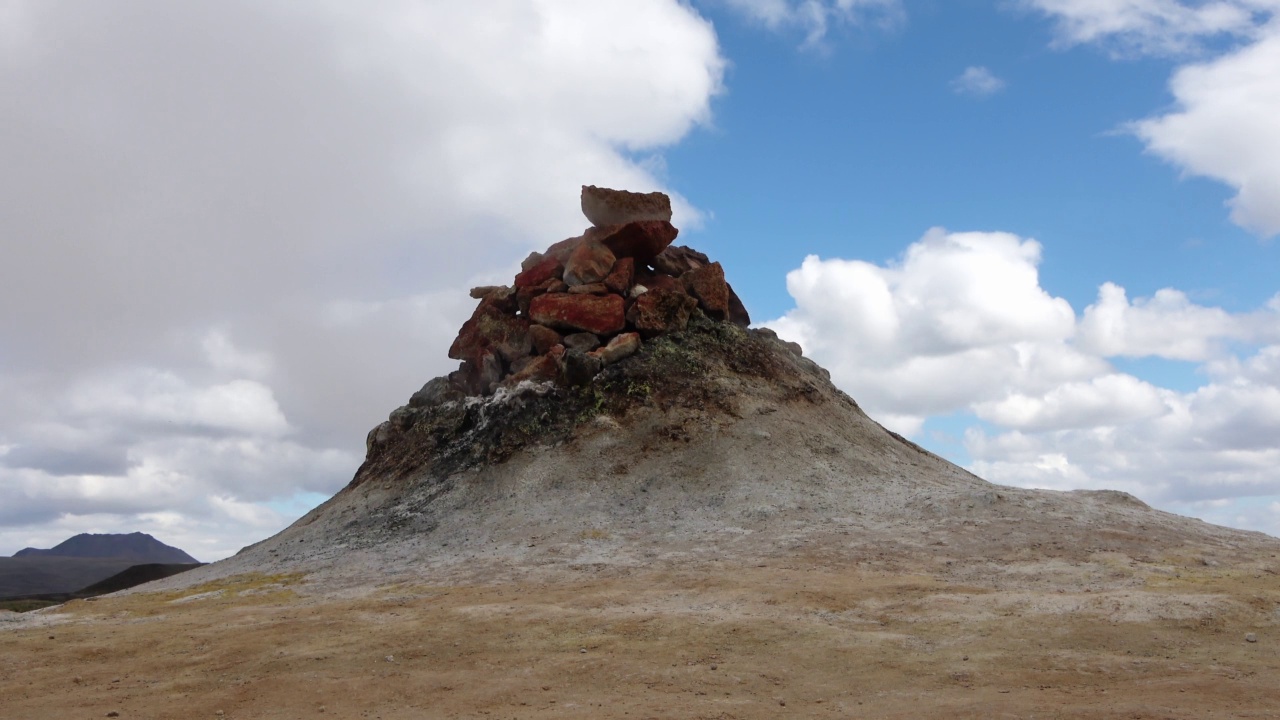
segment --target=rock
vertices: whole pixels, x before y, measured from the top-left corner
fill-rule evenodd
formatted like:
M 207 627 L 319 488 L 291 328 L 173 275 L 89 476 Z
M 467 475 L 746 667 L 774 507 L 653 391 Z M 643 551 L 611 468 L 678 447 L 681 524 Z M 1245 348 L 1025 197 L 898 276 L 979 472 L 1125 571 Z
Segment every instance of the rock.
M 415 409 L 405 406 L 401 406 L 392 411 L 389 415 L 388 421 L 394 427 L 404 430 L 411 428 L 417 419 L 417 415 Z
M 568 287 L 567 292 L 573 294 L 586 294 L 601 295 L 609 293 L 609 288 L 603 283 L 591 283 L 591 284 Z
M 602 362 L 598 357 L 594 357 L 578 350 L 566 349 L 559 363 L 560 374 L 565 383 L 572 386 L 589 384 L 603 366 Z
M 678 235 L 678 230 L 668 222 L 651 220 L 628 223 L 601 235 L 600 242 L 619 258 L 632 256 L 638 264 L 648 264 L 658 255 L 664 251 Z
M 602 365 L 607 366 L 617 362 L 636 353 L 641 348 L 641 338 L 639 333 L 632 332 L 617 335 L 604 347 L 595 350 L 587 354 L 601 359 Z
M 553 279 L 559 280 L 563 274 L 564 268 L 563 261 L 553 257 L 545 257 L 530 268 L 524 270 L 515 277 L 514 284 L 517 289 L 540 286 Z
M 729 311 L 728 289 L 724 277 L 723 269 L 718 261 L 687 272 L 680 277 L 688 293 L 697 299 L 699 305 L 706 314 L 713 319 L 721 321 L 728 319 Z
M 734 291 L 731 285 L 726 282 L 726 286 L 728 294 L 728 320 L 733 323 L 741 327 L 746 328 L 750 326 L 751 322 L 749 314 L 739 297 Z
M 481 352 L 489 348 L 495 349 L 508 363 L 529 354 L 532 348 L 528 332 L 529 328 L 529 319 L 511 314 L 516 307 L 504 310 L 505 302 L 487 296 L 477 308 L 470 319 L 463 325 L 449 350 L 448 356 L 453 359 L 466 360 L 476 359 Z
M 533 298 L 539 295 L 550 292 L 567 292 L 568 286 L 559 279 L 551 278 L 541 285 L 533 287 L 520 288 L 517 292 L 517 308 L 521 314 L 527 315 Z
M 391 435 L 393 427 L 389 420 L 384 422 L 370 430 L 366 438 L 366 459 L 370 458 L 380 449 L 385 446 Z
M 448 401 L 460 399 L 461 395 L 457 389 L 451 385 L 446 377 L 438 377 L 429 381 L 418 391 L 411 396 L 408 406 L 412 408 L 418 408 L 434 406 Z
M 581 193 L 581 205 L 584 216 L 595 226 L 617 225 L 640 220 L 657 220 L 670 222 L 672 215 L 671 204 L 668 196 L 662 192 L 640 193 L 583 185 Z
M 534 322 L 560 330 L 591 332 L 600 335 L 613 335 L 625 327 L 625 304 L 622 297 L 615 295 L 576 295 L 565 293 L 547 293 L 533 298 L 530 307 L 530 317 Z
M 523 381 L 542 382 L 554 380 L 559 376 L 559 368 L 557 359 L 545 354 L 530 359 L 520 370 L 511 374 L 500 383 L 502 387 L 513 387 Z
M 1258 640 L 1256 633 L 1249 633 L 1245 635 L 1245 641 L 1249 643 L 1256 643 Z
M 582 235 L 565 239 L 553 244 L 543 253 L 545 256 L 554 258 L 563 264 L 567 261 L 569 257 L 576 248 L 585 239 Z
M 476 359 L 464 361 L 458 370 L 450 374 L 449 378 L 452 383 L 467 395 L 476 396 L 489 394 L 502 378 L 502 365 L 496 352 L 490 351 L 483 351 Z
M 698 304 L 695 299 L 680 291 L 655 288 L 641 295 L 635 300 L 625 318 L 641 336 L 647 339 L 670 332 L 682 330 L 686 327 L 692 310 Z
M 564 337 L 562 342 L 566 349 L 587 353 L 601 346 L 600 338 L 592 333 L 585 332 L 571 334 Z
M 671 276 L 659 273 L 650 273 L 646 272 L 637 276 L 636 282 L 644 286 L 649 290 L 661 289 L 682 294 L 687 294 L 684 284 L 679 280 Z
M 604 284 L 609 291 L 626 296 L 631 289 L 635 278 L 635 259 L 631 257 L 624 257 L 617 260 L 611 272 L 604 280 Z
M 644 285 L 636 284 L 632 288 L 627 297 L 633 300 L 647 292 L 648 292 L 648 287 Z
M 533 345 L 534 351 L 537 355 L 544 355 L 554 346 L 561 343 L 562 339 L 560 334 L 551 328 L 542 325 L 534 324 L 530 326 L 530 337 Z
M 530 253 L 521 263 L 521 270 L 523 271 L 527 270 L 536 265 L 545 258 L 544 254 L 535 251 Z
M 514 301 L 515 290 L 507 286 L 482 286 L 469 289 L 469 293 L 472 298 L 482 300 L 488 298 L 492 298 L 496 300 L 505 300 L 509 299 Z
M 704 254 L 686 246 L 672 246 L 666 248 L 649 263 L 658 271 L 676 277 L 680 277 L 685 273 L 710 264 L 709 258 Z
M 591 240 L 586 240 L 578 244 L 566 260 L 562 279 L 569 287 L 600 282 L 609 275 L 616 261 L 616 256 L 605 244 Z

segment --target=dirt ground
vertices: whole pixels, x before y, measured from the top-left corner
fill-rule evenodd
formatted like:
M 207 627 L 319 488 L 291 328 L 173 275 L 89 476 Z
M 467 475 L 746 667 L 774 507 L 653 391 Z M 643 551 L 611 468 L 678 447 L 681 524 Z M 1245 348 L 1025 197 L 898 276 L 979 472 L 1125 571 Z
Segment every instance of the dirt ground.
M 586 567 L 557 582 L 438 586 L 409 583 L 318 594 L 302 575 L 241 575 L 175 591 L 103 597 L 0 622 L 0 719 L 137 718 L 763 718 L 786 717 L 913 718 L 1280 718 L 1280 580 L 1269 566 L 1227 569 L 1195 564 L 1116 563 L 1121 581 L 1099 590 L 997 589 L 948 581 L 942 574 L 873 571 L 796 558 L 784 563 L 722 567 L 716 562 L 681 568 L 637 570 Z

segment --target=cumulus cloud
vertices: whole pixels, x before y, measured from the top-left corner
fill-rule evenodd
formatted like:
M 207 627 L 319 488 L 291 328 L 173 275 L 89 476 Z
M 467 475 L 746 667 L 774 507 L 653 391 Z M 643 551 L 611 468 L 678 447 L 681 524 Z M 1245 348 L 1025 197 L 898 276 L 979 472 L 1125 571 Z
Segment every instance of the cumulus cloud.
M 814 48 L 822 45 L 832 25 L 860 26 L 873 25 L 882 28 L 892 28 L 902 23 L 906 16 L 901 0 L 720 0 L 723 4 L 771 30 L 777 31 L 799 29 L 805 34 L 804 47 Z
M 1280 71 L 1280 21 L 1272 21 L 1264 37 L 1243 48 L 1208 62 L 1180 68 L 1169 85 L 1177 104 L 1176 110 L 1133 123 L 1130 129 L 1145 142 L 1149 151 L 1191 174 L 1216 179 L 1236 189 L 1237 195 L 1229 202 L 1233 222 L 1266 238 L 1280 234 L 1280 122 Z
M 1024 4 L 1058 20 L 1060 42 L 1067 44 L 1094 43 L 1131 53 L 1196 57 L 1196 61 L 1177 69 L 1170 83 L 1175 108 L 1128 124 L 1128 129 L 1144 142 L 1148 151 L 1181 169 L 1185 174 L 1211 178 L 1234 188 L 1237 195 L 1229 202 L 1233 222 L 1265 238 L 1280 234 L 1280 123 L 1274 122 L 1280 110 L 1280 26 L 1280 0 L 1222 0 L 1192 4 L 1175 0 L 1025 0 Z M 1226 47 L 1210 50 L 1210 38 Z
M 992 73 L 988 68 L 981 66 L 970 66 L 959 76 L 951 82 L 951 89 L 957 94 L 978 97 L 988 97 L 1001 91 L 1006 87 L 1006 82 Z
M 884 425 L 908 434 L 919 433 L 929 417 L 971 418 L 964 439 L 974 473 L 997 482 L 1031 487 L 1122 489 L 1173 510 L 1203 509 L 1210 500 L 1235 505 L 1247 498 L 1280 496 L 1280 477 L 1274 473 L 1280 450 L 1280 304 L 1274 299 L 1256 311 L 1236 313 L 1197 304 L 1175 289 L 1162 289 L 1150 298 L 1129 299 L 1123 287 L 1108 282 L 1100 288 L 1097 301 L 1078 314 L 1065 300 L 1051 295 L 1039 285 L 1040 245 L 1008 233 L 950 233 L 936 228 L 908 247 L 899 261 L 885 264 L 811 257 L 788 275 L 788 287 L 797 307 L 769 325 L 832 371 L 833 379 Z M 1116 370 L 1113 358 L 1159 358 L 1192 364 L 1203 372 L 1204 384 L 1190 391 L 1176 391 Z M 1241 515 L 1254 527 L 1280 533 L 1272 514 L 1251 511 Z
M 264 2 L 172 3 L 138 0 L 99 5 L 49 0 L 0 2 L 0 94 L 21 100 L 0 105 L 0 225 L 7 235 L 0 277 L 0 313 L 0 485 L 0 552 L 19 549 L 37 523 L 55 516 L 58 528 L 156 528 L 178 516 L 206 530 L 226 526 L 219 551 L 260 538 L 263 518 L 283 518 L 263 506 L 307 491 L 332 492 L 354 472 L 366 431 L 425 380 L 448 369 L 444 349 L 467 313 L 466 286 L 511 275 L 512 259 L 582 230 L 575 201 L 580 183 L 661 190 L 661 151 L 710 119 L 710 101 L 720 90 L 725 65 L 712 27 L 685 3 L 509 0 L 482 9 L 463 3 L 380 0 L 359 4 Z M 677 222 L 696 225 L 699 212 L 676 194 Z

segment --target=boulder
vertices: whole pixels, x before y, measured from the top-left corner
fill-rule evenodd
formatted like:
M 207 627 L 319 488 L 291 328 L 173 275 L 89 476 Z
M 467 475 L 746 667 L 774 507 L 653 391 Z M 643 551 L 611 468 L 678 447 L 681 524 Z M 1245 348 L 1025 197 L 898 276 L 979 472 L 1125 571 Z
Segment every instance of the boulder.
M 608 287 L 603 282 L 580 285 L 567 288 L 567 292 L 574 294 L 585 294 L 602 295 L 610 292 Z
M 625 318 L 641 336 L 647 339 L 671 332 L 682 330 L 686 327 L 692 310 L 697 304 L 696 300 L 683 292 L 658 288 L 652 289 L 636 298 Z
M 535 264 L 524 270 L 515 277 L 514 284 L 517 289 L 541 286 L 554 279 L 559 280 L 563 274 L 564 268 L 563 261 L 549 256 L 543 258 Z
M 749 327 L 751 323 L 751 319 L 747 310 L 737 294 L 734 291 L 731 285 L 726 282 L 726 286 L 728 295 L 728 320 L 737 325 L 744 328 Z
M 452 384 L 467 395 L 476 396 L 490 394 L 502 378 L 502 365 L 496 352 L 490 351 L 484 351 L 475 359 L 463 361 L 460 368 L 449 375 L 449 379 Z
M 666 249 L 678 235 L 678 230 L 668 222 L 652 220 L 627 223 L 609 231 L 600 233 L 600 242 L 607 247 L 617 258 L 632 257 L 638 264 L 647 264 Z
M 561 343 L 562 339 L 560 334 L 551 328 L 542 325 L 532 324 L 529 330 L 530 338 L 533 346 L 533 350 L 536 355 L 544 355 L 556 345 Z
M 589 384 L 594 377 L 603 367 L 602 361 L 597 357 L 590 356 L 580 350 L 566 349 L 559 361 L 560 376 L 565 383 L 572 386 Z
M 561 279 L 551 278 L 542 284 L 537 286 L 518 288 L 516 296 L 517 306 L 520 313 L 527 315 L 532 299 L 537 296 L 549 292 L 565 292 L 568 288 Z
M 686 272 L 711 264 L 707 255 L 685 246 L 671 246 L 666 248 L 652 260 L 651 264 L 658 271 L 674 277 L 680 277 Z
M 628 294 L 635 280 L 635 259 L 631 257 L 624 257 L 617 260 L 611 272 L 604 280 L 607 290 L 624 296 Z
M 555 380 L 559 374 L 559 367 L 556 359 L 544 354 L 530 359 L 520 370 L 514 372 L 502 381 L 500 385 L 504 387 L 512 387 L 524 381 L 541 382 Z
M 585 332 L 581 333 L 575 333 L 568 335 L 563 338 L 563 344 L 567 349 L 579 351 L 585 353 L 592 351 L 601 346 L 600 338 L 592 333 Z
M 617 225 L 640 220 L 658 220 L 670 222 L 672 215 L 671 204 L 668 196 L 662 192 L 640 193 L 583 185 L 581 193 L 581 205 L 584 216 L 595 226 Z
M 566 260 L 562 280 L 571 287 L 601 282 L 608 276 L 616 261 L 616 256 L 605 244 L 591 240 L 585 240 L 578 244 Z
M 699 305 L 709 318 L 721 321 L 728 319 L 729 309 L 728 288 L 724 278 L 723 269 L 719 262 L 715 262 L 686 272 L 680 278 L 689 294 L 697 299 Z
M 684 284 L 679 280 L 669 275 L 646 272 L 642 274 L 638 274 L 635 281 L 637 285 L 642 285 L 649 290 L 661 289 L 683 294 L 687 294 Z
M 641 338 L 638 332 L 617 334 L 606 346 L 593 351 L 588 354 L 601 360 L 603 366 L 607 366 L 636 353 L 641 348 Z
M 598 295 L 555 293 L 546 293 L 532 299 L 529 314 L 534 322 L 560 330 L 590 332 L 599 335 L 613 335 L 625 327 L 625 304 L 622 297 L 615 295 Z
M 434 406 L 449 401 L 461 399 L 462 395 L 454 386 L 450 384 L 446 377 L 438 377 L 429 381 L 418 391 L 411 396 L 408 404 L 409 408 L 418 408 Z
M 448 353 L 449 358 L 464 360 L 476 360 L 481 352 L 491 348 L 509 362 L 529 354 L 532 348 L 529 332 L 529 319 L 510 314 L 515 308 L 504 310 L 505 299 L 500 301 L 488 296 L 478 306 L 471 317 L 461 328 Z
M 566 262 L 571 254 L 585 238 L 581 236 L 566 239 L 553 244 L 542 255 L 554 258 L 562 263 Z
M 481 300 L 488 298 L 492 298 L 500 301 L 509 299 L 514 303 L 515 290 L 507 286 L 482 286 L 471 288 L 469 292 L 471 298 Z

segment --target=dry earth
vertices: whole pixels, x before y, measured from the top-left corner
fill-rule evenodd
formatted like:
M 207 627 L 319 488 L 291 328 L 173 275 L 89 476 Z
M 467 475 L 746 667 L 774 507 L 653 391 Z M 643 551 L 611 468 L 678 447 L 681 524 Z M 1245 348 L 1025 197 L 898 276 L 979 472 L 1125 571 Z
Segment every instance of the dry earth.
M 815 367 L 764 334 L 704 323 L 685 335 L 646 344 L 639 356 L 605 370 L 594 389 L 531 388 L 486 402 L 423 409 L 374 452 L 351 486 L 282 533 L 222 562 L 121 594 L 18 616 L 0 615 L 0 718 L 356 718 L 969 718 L 1280 718 L 1280 540 L 1157 512 L 1123 493 L 1028 491 L 991 485 L 881 429 Z

